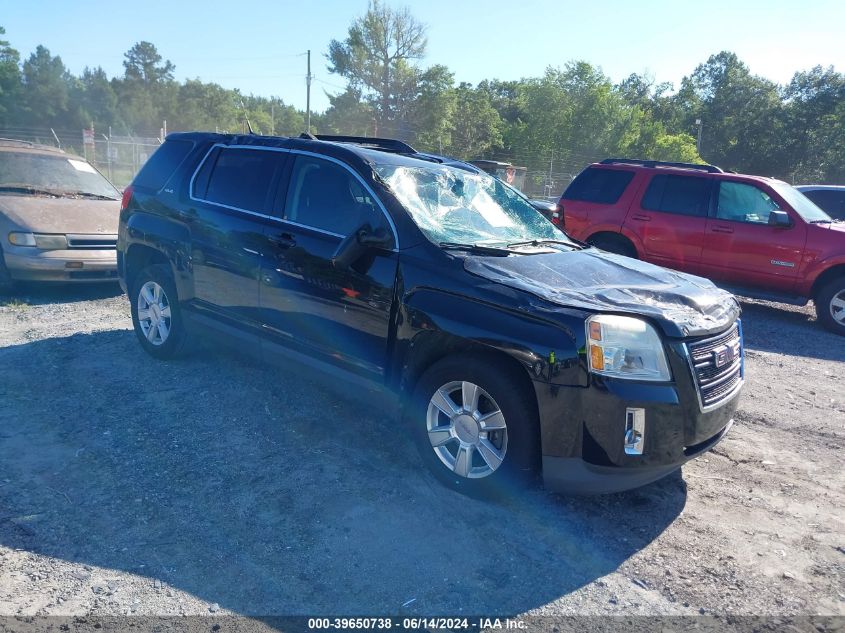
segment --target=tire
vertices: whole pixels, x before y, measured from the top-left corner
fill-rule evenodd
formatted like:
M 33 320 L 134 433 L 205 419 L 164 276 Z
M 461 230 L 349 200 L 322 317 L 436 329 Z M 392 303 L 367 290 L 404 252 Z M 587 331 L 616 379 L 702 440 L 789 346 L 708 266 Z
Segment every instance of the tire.
M 627 238 L 616 235 L 598 235 L 588 239 L 587 242 L 591 245 L 602 250 L 637 259 L 637 254 L 636 249 Z
M 180 307 L 176 288 L 167 265 L 157 264 L 143 269 L 133 280 L 129 294 L 133 326 L 137 337 L 145 352 L 158 359 L 169 359 L 179 356 L 185 346 L 187 335 Z
M 521 387 L 520 377 L 509 368 L 502 369 L 495 358 L 484 356 L 460 357 L 452 356 L 437 362 L 424 373 L 417 384 L 404 416 L 422 459 L 435 477 L 449 488 L 474 497 L 498 497 L 508 492 L 517 491 L 535 483 L 540 463 L 540 438 L 535 401 L 527 389 Z M 465 387 L 467 394 L 478 393 L 475 407 L 463 405 Z M 444 413 L 448 408 L 451 417 Z
M 837 334 L 845 336 L 845 275 L 829 281 L 821 287 L 814 298 L 815 305 L 818 321 L 827 329 Z

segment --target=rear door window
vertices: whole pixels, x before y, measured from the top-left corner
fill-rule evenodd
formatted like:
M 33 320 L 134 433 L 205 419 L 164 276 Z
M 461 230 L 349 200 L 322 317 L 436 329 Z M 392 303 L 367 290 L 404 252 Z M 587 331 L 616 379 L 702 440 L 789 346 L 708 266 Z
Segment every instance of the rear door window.
M 707 215 L 711 179 L 699 177 L 671 175 L 656 175 L 652 179 L 642 199 L 641 206 L 644 209 L 684 215 L 703 217 Z
M 634 176 L 634 171 L 613 169 L 587 168 L 569 185 L 563 195 L 563 199 L 598 203 L 603 204 L 613 204 L 617 202 Z
M 239 210 L 265 214 L 270 206 L 275 179 L 284 163 L 285 153 L 274 151 L 238 148 L 219 148 L 211 152 L 195 178 L 193 193 L 194 197 L 216 204 Z

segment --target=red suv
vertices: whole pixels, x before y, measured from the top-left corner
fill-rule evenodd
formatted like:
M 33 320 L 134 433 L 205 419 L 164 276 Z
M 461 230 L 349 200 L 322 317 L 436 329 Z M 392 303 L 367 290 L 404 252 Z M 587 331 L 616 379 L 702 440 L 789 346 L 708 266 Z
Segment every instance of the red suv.
M 803 305 L 813 298 L 819 321 L 834 332 L 845 336 L 845 223 L 836 222 L 794 187 L 776 179 L 724 172 L 716 166 L 623 159 L 607 159 L 586 167 L 562 194 L 553 222 L 565 227 L 568 234 L 599 248 L 707 277 L 741 295 Z

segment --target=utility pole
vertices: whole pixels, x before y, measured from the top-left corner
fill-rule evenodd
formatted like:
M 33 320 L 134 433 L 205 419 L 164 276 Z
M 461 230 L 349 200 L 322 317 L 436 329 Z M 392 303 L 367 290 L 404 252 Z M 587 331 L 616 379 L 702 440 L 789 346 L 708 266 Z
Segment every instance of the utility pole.
M 271 102 L 271 136 L 275 136 L 275 104 L 274 102 L 275 101 Z
M 311 72 L 311 55 L 310 48 L 307 52 L 307 65 L 306 86 L 307 84 L 306 109 L 307 113 L 306 118 L 306 130 L 310 135 L 310 123 L 311 119 L 310 100 L 310 94 L 312 77 Z
M 695 122 L 698 127 L 697 140 L 696 146 L 698 155 L 701 156 L 701 147 L 702 129 L 703 125 L 702 123 L 702 119 L 698 118 Z

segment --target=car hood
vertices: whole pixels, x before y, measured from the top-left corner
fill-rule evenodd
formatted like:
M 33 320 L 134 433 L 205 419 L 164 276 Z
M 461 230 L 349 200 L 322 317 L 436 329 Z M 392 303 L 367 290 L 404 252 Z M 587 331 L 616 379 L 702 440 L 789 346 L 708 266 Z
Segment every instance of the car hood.
M 77 234 L 101 234 L 116 235 L 118 231 L 120 201 L 67 198 L 55 198 L 43 196 L 20 196 L 0 195 L 0 218 L 4 217 L 16 228 L 31 232 Z
M 722 331 L 738 318 L 741 309 L 735 298 L 706 279 L 678 272 L 640 261 L 591 248 L 580 251 L 505 257 L 465 257 L 464 266 L 469 273 L 527 292 L 559 306 L 580 308 L 595 312 L 621 313 L 649 317 L 658 322 L 666 335 L 674 337 L 695 336 Z

